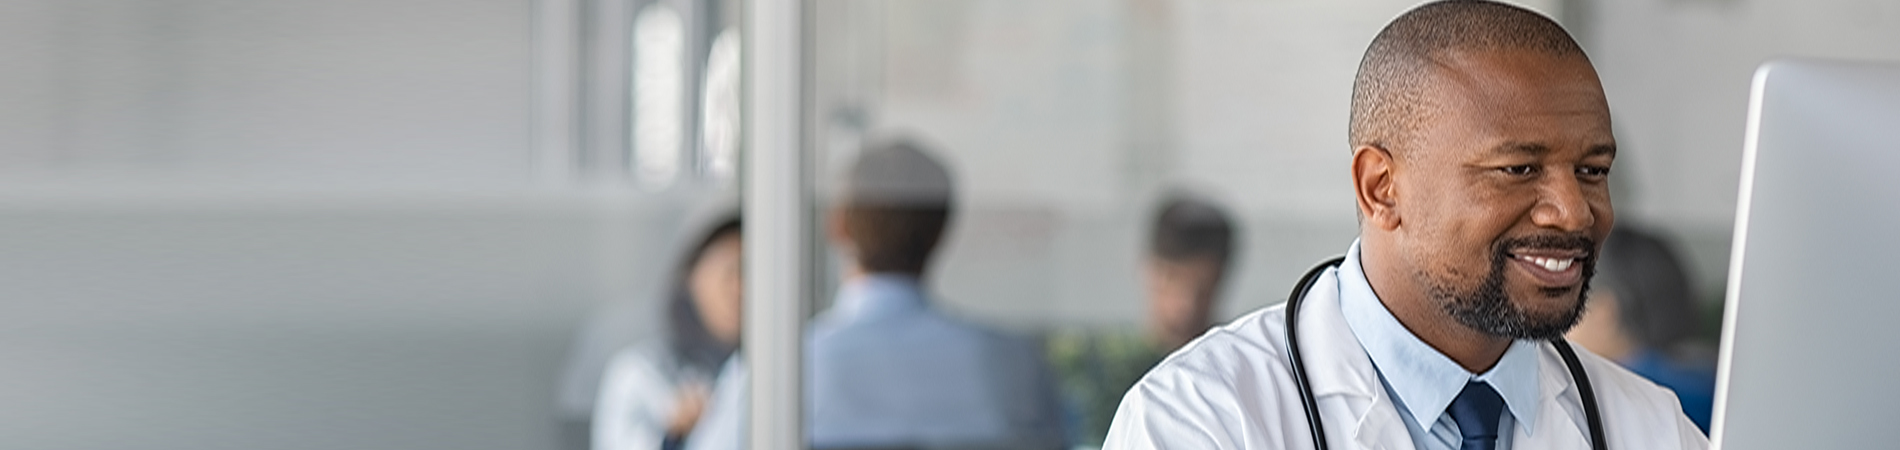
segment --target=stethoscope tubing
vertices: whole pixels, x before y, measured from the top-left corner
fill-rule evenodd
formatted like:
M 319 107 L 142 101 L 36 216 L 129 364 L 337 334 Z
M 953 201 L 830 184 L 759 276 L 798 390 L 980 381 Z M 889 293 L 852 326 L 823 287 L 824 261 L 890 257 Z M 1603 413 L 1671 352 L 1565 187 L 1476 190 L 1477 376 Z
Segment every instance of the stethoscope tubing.
M 1285 310 L 1285 336 L 1294 379 L 1297 385 L 1315 449 L 1324 450 L 1329 449 L 1317 403 L 1305 370 L 1297 336 L 1297 315 L 1302 299 L 1316 281 L 1328 270 L 1340 266 L 1345 258 L 1341 256 L 1328 259 L 1312 268 L 1301 278 L 1288 298 Z M 1570 344 L 1560 337 L 1550 341 L 1565 363 L 1573 379 L 1577 383 L 1588 426 L 1592 450 L 1607 450 L 1599 409 L 1590 380 Z

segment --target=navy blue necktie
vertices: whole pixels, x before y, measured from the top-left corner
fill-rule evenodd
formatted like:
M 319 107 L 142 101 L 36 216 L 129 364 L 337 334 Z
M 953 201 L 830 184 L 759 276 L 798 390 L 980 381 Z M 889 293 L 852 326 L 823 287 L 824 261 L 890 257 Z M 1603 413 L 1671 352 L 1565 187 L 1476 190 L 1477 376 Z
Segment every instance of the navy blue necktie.
M 1497 446 L 1500 416 L 1504 408 L 1504 401 L 1494 389 L 1486 383 L 1473 381 L 1469 383 L 1451 403 L 1447 412 L 1458 426 L 1462 439 L 1461 450 L 1494 450 Z

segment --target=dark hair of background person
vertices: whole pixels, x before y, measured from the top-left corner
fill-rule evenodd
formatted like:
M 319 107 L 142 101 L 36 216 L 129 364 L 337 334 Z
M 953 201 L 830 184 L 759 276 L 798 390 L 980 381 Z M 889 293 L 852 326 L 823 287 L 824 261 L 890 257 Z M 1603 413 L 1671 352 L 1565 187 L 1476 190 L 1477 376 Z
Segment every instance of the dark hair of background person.
M 1371 42 L 1360 64 L 1353 85 L 1349 126 L 1349 145 L 1356 146 L 1367 145 L 1384 149 L 1401 158 L 1424 119 L 1432 116 L 1433 105 L 1427 104 L 1426 86 L 1444 53 L 1458 51 L 1526 50 L 1557 56 L 1572 56 L 1589 61 L 1582 49 L 1562 27 L 1547 17 L 1522 7 L 1485 0 L 1446 0 L 1422 5 L 1407 12 L 1387 25 Z
M 718 373 L 722 364 L 735 351 L 736 346 L 722 342 L 713 335 L 702 320 L 690 287 L 691 272 L 705 252 L 713 243 L 726 236 L 739 235 L 743 224 L 737 214 L 729 214 L 712 222 L 713 226 L 708 229 L 688 252 L 682 254 L 674 269 L 667 312 L 666 329 L 667 347 L 682 367 L 710 376 Z
M 849 170 L 842 214 L 854 250 L 857 264 L 865 271 L 922 275 L 951 217 L 950 173 L 942 164 L 928 154 L 919 143 L 908 139 L 888 139 L 869 144 Z
M 1603 245 L 1597 278 L 1599 285 L 1615 294 L 1622 329 L 1644 347 L 1667 353 L 1678 350 L 1680 345 L 1697 335 L 1698 319 L 1693 288 L 1681 260 L 1662 237 L 1637 227 L 1619 224 Z
M 1151 257 L 1169 261 L 1211 260 L 1223 266 L 1229 262 L 1235 238 L 1235 231 L 1229 215 L 1217 205 L 1203 198 L 1181 193 L 1173 193 L 1165 196 L 1159 207 L 1150 231 L 1148 248 Z

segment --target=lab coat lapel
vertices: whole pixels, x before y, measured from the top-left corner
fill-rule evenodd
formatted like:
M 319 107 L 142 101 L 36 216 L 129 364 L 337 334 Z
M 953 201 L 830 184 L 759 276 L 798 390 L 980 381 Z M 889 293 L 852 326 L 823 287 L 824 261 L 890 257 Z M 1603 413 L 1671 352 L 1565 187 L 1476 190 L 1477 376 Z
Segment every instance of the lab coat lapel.
M 1415 446 L 1410 435 L 1396 409 L 1396 405 L 1383 388 L 1374 389 L 1375 397 L 1362 416 L 1354 435 L 1354 441 L 1362 448 L 1392 450 L 1414 450 Z
M 1349 436 L 1359 449 L 1412 450 L 1411 438 L 1396 410 L 1395 404 L 1380 383 L 1370 359 L 1346 322 L 1340 307 L 1338 272 L 1334 269 L 1327 272 L 1315 283 L 1302 302 L 1300 337 L 1307 370 L 1315 397 L 1319 404 L 1329 440 L 1337 447 L 1346 447 L 1338 438 Z
M 1514 427 L 1513 448 L 1527 448 L 1561 450 L 1587 450 L 1591 446 L 1585 434 L 1587 423 L 1582 411 L 1580 397 L 1566 365 L 1549 345 L 1540 343 L 1538 347 L 1540 370 L 1540 410 L 1534 434 L 1525 432 L 1524 427 Z

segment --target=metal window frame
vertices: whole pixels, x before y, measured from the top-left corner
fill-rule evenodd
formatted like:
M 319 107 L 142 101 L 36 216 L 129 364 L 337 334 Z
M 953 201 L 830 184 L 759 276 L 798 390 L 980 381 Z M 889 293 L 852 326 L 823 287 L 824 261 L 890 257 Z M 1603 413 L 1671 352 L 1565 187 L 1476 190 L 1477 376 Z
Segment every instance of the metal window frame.
M 680 104 L 682 142 L 677 150 L 682 166 L 669 186 L 695 182 L 703 177 L 696 168 L 699 104 L 697 100 L 703 84 L 704 57 L 711 40 L 709 33 L 719 29 L 709 4 L 721 0 L 536 0 L 532 2 L 533 51 L 531 145 L 537 178 L 552 186 L 594 185 L 614 187 L 638 184 L 633 172 L 632 123 L 632 35 L 635 16 L 649 6 L 662 3 L 680 15 L 683 22 L 682 94 Z

